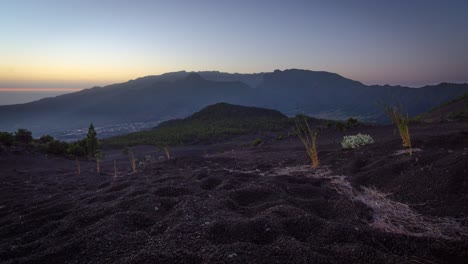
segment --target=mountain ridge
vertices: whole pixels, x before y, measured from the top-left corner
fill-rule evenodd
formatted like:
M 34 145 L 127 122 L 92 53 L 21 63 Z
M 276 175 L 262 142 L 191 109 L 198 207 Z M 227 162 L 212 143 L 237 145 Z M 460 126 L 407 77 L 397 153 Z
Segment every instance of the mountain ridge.
M 103 126 L 141 122 L 155 122 L 184 117 L 205 106 L 221 102 L 274 109 L 290 115 L 304 113 L 327 119 L 342 119 L 354 117 L 368 121 L 383 122 L 388 121 L 378 103 L 382 101 L 390 104 L 401 103 L 406 106 L 409 114 L 413 116 L 426 111 L 444 102 L 468 92 L 468 84 L 456 84 L 444 83 L 416 88 L 401 86 L 392 86 L 366 85 L 331 72 L 294 69 L 262 73 L 244 74 L 211 71 L 189 72 L 183 71 L 147 76 L 124 82 L 101 87 L 95 87 L 72 93 L 19 105 L 0 106 L 0 130 L 13 131 L 20 127 L 27 127 L 36 134 L 47 133 L 57 135 L 67 129 L 77 129 L 84 128 L 92 122 L 99 126 Z

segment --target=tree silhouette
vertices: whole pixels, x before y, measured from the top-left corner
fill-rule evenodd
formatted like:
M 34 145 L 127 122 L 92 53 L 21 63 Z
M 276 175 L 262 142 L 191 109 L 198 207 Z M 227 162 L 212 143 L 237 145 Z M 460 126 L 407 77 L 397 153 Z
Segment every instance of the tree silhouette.
M 98 143 L 97 134 L 92 123 L 91 123 L 89 127 L 86 139 L 87 145 L 87 153 L 90 158 L 93 158 L 95 155 L 97 151 L 98 147 Z
M 33 139 L 31 131 L 28 131 L 30 130 L 20 128 L 20 129 L 17 130 L 14 135 L 15 136 L 15 140 L 18 142 L 24 143 L 28 143 L 32 142 Z

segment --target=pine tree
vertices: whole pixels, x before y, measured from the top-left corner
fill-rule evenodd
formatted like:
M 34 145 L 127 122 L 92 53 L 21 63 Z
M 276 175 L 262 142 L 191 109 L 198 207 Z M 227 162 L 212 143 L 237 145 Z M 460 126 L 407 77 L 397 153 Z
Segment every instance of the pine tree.
M 87 153 L 89 157 L 93 158 L 97 152 L 98 146 L 97 134 L 92 123 L 91 123 L 89 127 L 88 132 L 86 139 L 87 145 Z

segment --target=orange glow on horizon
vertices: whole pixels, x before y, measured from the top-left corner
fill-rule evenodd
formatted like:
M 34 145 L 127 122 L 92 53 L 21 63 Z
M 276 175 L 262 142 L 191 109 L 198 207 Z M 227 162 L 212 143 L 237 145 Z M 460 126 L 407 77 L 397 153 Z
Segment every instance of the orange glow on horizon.
M 81 88 L 0 88 L 0 92 L 74 92 L 79 91 L 84 89 Z

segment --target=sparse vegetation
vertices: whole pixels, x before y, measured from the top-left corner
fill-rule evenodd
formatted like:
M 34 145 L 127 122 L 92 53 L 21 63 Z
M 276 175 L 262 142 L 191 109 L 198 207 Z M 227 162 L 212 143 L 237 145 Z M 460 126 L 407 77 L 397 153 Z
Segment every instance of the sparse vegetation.
M 132 172 L 135 173 L 136 171 L 136 161 L 134 153 L 132 149 L 127 147 L 123 149 L 123 154 L 125 155 L 129 155 L 130 165 L 131 163 Z
M 357 119 L 353 118 L 349 118 L 346 123 L 346 127 L 350 128 L 358 125 L 359 123 L 359 121 Z
M 358 133 L 360 134 L 354 135 L 344 136 L 342 141 L 341 144 L 344 149 L 354 149 L 364 145 L 370 144 L 374 143 L 374 142 L 373 138 L 369 135 Z
M 53 137 L 49 135 L 44 135 L 39 138 L 39 142 L 43 143 L 47 143 L 52 142 L 55 140 L 54 137 Z
M 21 128 L 17 130 L 14 135 L 15 139 L 16 142 L 23 143 L 27 144 L 32 142 L 33 141 L 32 132 L 26 129 Z
M 7 146 L 11 146 L 15 142 L 15 138 L 13 134 L 6 132 L 0 132 L 0 144 Z
M 80 157 L 85 156 L 87 155 L 86 140 L 84 139 L 85 140 L 81 140 L 71 143 L 69 143 L 67 149 L 67 153 L 74 156 L 78 156 Z
M 177 119 L 164 122 L 152 130 L 138 132 L 114 137 L 102 140 L 100 143 L 107 146 L 120 147 L 142 144 L 163 146 L 168 145 L 175 146 L 183 144 L 209 143 L 216 142 L 238 135 L 249 134 L 259 134 L 271 131 L 286 131 L 294 127 L 294 118 L 289 118 L 277 111 L 267 109 L 247 107 L 224 104 L 218 104 L 208 107 L 184 119 Z M 312 123 L 320 123 L 326 121 L 308 117 L 306 118 Z
M 312 130 L 306 117 L 302 116 L 302 118 L 298 117 L 295 120 L 296 126 L 294 130 L 295 133 L 298 137 L 305 147 L 308 155 L 311 161 L 311 165 L 315 168 L 319 166 L 319 162 L 317 150 L 316 145 L 316 140 L 318 135 L 318 131 L 312 131 Z
M 466 111 L 453 112 L 449 114 L 448 113 L 448 118 L 455 120 L 459 120 L 468 119 L 468 110 L 464 110 Z
M 282 134 L 280 134 L 276 136 L 276 140 L 279 141 L 280 141 L 286 138 L 286 136 Z
M 40 151 L 49 154 L 65 156 L 78 157 L 82 157 L 88 155 L 88 140 L 84 139 L 69 143 L 55 139 L 52 135 L 44 135 L 37 139 L 32 138 L 32 133 L 25 129 L 19 129 L 14 133 L 4 132 L 0 132 L 0 145 L 8 147 L 16 147 L 21 146 Z
M 340 121 L 337 121 L 335 124 L 335 129 L 339 131 L 345 131 L 346 129 L 346 127 L 344 123 Z
M 402 146 L 405 147 L 409 148 L 409 154 L 412 155 L 412 148 L 410 135 L 409 130 L 409 119 L 410 121 L 408 114 L 404 114 L 403 111 L 403 107 L 401 106 L 396 106 L 392 107 L 388 106 L 385 106 L 385 108 L 386 112 L 391 119 L 394 124 L 398 127 L 399 132 L 402 142 Z
M 255 146 L 260 146 L 258 145 L 262 144 L 262 140 L 260 138 L 256 138 L 254 141 L 253 140 L 251 145 L 257 147 Z
M 170 160 L 171 158 L 170 151 L 169 150 L 169 146 L 165 146 L 164 148 L 167 159 Z
M 95 154 L 96 166 L 97 172 L 99 175 L 100 171 L 100 163 L 103 158 L 103 153 L 101 151 L 97 151 Z

